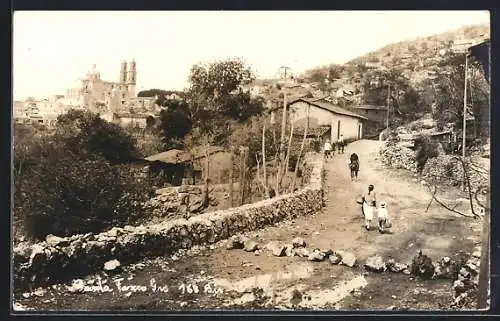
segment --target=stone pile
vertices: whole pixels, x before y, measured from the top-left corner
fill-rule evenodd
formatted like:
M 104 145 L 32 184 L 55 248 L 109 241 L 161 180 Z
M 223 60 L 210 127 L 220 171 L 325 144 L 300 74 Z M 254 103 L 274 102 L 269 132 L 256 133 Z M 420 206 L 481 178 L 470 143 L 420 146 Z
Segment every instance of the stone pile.
M 380 153 L 382 163 L 390 167 L 409 170 L 413 172 L 417 172 L 417 169 L 415 156 L 415 152 L 409 148 L 396 144 L 389 143 L 385 145 L 381 148 Z
M 478 290 L 479 280 L 479 272 L 481 252 L 479 245 L 466 262 L 460 269 L 458 273 L 458 277 L 453 284 L 454 298 L 454 305 L 460 305 L 466 302 L 467 299 L 473 292 Z
M 203 194 L 202 187 L 198 186 L 193 186 L 185 185 L 183 186 L 166 188 L 159 190 L 160 194 L 145 202 L 144 207 L 152 213 L 154 217 L 171 218 L 183 217 L 193 215 L 201 212 L 205 207 L 203 203 Z M 209 205 L 213 206 L 217 206 L 218 202 L 213 193 L 213 190 L 209 190 Z
M 314 166 L 308 186 L 299 191 L 235 208 L 202 214 L 186 219 L 166 220 L 158 224 L 134 226 L 115 227 L 105 232 L 98 234 L 75 235 L 67 237 L 48 236 L 46 241 L 28 246 L 19 245 L 13 249 L 14 269 L 13 268 L 15 290 L 22 290 L 64 281 L 102 269 L 106 262 L 117 259 L 122 266 L 135 262 L 143 258 L 167 255 L 181 249 L 188 249 L 195 245 L 212 244 L 236 234 L 255 230 L 281 221 L 315 213 L 322 208 L 323 159 L 318 156 L 311 160 Z

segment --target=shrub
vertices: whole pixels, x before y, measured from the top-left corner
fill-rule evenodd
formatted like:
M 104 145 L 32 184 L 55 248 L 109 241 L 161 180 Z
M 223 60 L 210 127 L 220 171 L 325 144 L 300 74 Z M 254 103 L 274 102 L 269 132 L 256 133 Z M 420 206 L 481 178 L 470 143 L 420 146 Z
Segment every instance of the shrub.
M 417 166 L 418 171 L 421 173 L 423 169 L 425 164 L 429 158 L 436 158 L 439 154 L 438 147 L 438 143 L 432 140 L 429 136 L 425 135 L 421 135 L 415 139 L 416 158 Z
M 125 166 L 113 166 L 101 157 L 86 159 L 72 153 L 62 147 L 52 143 L 45 146 L 44 155 L 39 160 L 37 164 L 27 169 L 21 179 L 30 181 L 30 183 L 16 181 L 17 197 L 14 201 L 17 209 L 16 215 L 24 221 L 24 232 L 29 238 L 38 239 L 42 238 L 48 234 L 67 235 L 90 232 L 98 232 L 114 225 L 127 224 L 132 223 L 144 214 L 140 205 L 152 193 L 147 182 L 137 180 Z
M 136 151 L 133 139 L 120 128 L 97 118 L 93 114 L 77 111 L 61 116 L 59 120 L 59 126 L 54 134 L 40 132 L 21 127 L 14 128 L 14 220 L 15 228 L 24 230 L 24 234 L 31 239 L 40 239 L 48 234 L 65 235 L 90 232 L 98 232 L 115 225 L 131 224 L 143 217 L 145 213 L 141 204 L 152 195 L 153 190 L 147 178 L 139 178 L 129 165 L 117 165 L 131 159 Z

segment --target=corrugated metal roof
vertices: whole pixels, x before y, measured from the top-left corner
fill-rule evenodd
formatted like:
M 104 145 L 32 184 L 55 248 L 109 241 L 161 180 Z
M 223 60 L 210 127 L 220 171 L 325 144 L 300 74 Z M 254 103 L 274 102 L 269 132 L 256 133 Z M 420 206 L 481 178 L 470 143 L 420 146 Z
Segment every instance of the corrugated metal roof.
M 336 106 L 328 102 L 322 100 L 314 99 L 301 98 L 291 102 L 289 105 L 291 105 L 297 102 L 302 101 L 314 106 L 324 109 L 333 113 L 349 116 L 361 119 L 368 120 L 368 118 L 362 116 L 344 109 L 338 106 Z

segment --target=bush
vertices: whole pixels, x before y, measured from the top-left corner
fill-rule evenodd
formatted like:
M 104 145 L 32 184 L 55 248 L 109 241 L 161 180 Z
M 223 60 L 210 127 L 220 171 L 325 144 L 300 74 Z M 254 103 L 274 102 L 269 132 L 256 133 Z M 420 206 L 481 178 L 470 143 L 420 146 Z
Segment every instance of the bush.
M 25 180 L 20 182 L 15 177 L 15 185 L 17 197 L 14 201 L 17 209 L 15 215 L 24 222 L 23 226 L 26 236 L 33 239 L 40 239 L 48 234 L 67 235 L 90 232 L 99 232 L 111 226 L 132 223 L 144 214 L 141 207 L 140 203 L 150 197 L 152 191 L 147 183 L 138 181 L 125 166 L 113 166 L 101 157 L 86 159 L 67 151 L 64 147 L 52 143 L 44 147 L 44 154 L 39 160 L 37 164 L 27 169 L 20 179 Z
M 437 157 L 439 154 L 438 143 L 432 140 L 429 136 L 425 135 L 421 135 L 415 139 L 415 144 L 417 168 L 420 173 L 421 173 L 428 159 Z
M 78 233 L 95 232 L 117 225 L 132 224 L 145 216 L 141 204 L 152 195 L 153 190 L 147 178 L 139 179 L 129 165 L 117 165 L 130 159 L 135 151 L 134 141 L 130 136 L 114 126 L 87 113 L 75 112 L 62 116 L 56 133 L 50 134 L 23 127 L 14 128 L 14 223 L 16 229 L 21 229 L 29 239 L 40 239 L 48 234 L 67 235 Z

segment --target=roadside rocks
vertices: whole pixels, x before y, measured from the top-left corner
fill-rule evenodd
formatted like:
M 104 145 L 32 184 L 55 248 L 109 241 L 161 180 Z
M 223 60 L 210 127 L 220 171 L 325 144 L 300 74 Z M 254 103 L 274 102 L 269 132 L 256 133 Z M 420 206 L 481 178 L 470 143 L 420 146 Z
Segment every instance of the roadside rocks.
M 477 290 L 479 283 L 479 276 L 480 258 L 478 257 L 480 254 L 480 247 L 478 246 L 475 250 L 471 256 L 459 270 L 457 279 L 454 282 L 452 288 L 454 292 L 454 304 L 457 306 L 465 304 L 472 293 Z
M 104 270 L 110 272 L 116 272 L 120 270 L 121 264 L 118 260 L 114 259 L 104 263 Z
M 329 256 L 329 260 L 331 264 L 335 265 L 339 264 L 342 260 L 342 257 L 336 253 L 333 254 Z
M 386 265 L 381 257 L 377 255 L 378 256 L 369 257 L 364 265 L 367 270 L 375 272 L 384 272 L 386 269 Z
M 349 267 L 351 267 L 355 266 L 356 262 L 356 257 L 352 253 L 345 251 L 336 251 L 335 254 L 341 257 L 340 265 L 345 265 Z
M 304 239 L 301 237 L 297 237 L 292 240 L 293 249 L 294 248 L 301 248 L 306 247 L 306 243 Z
M 308 256 L 312 253 L 310 253 L 309 249 L 305 248 L 299 248 L 295 249 L 295 254 L 300 257 L 310 257 Z
M 46 241 L 28 246 L 17 246 L 13 249 L 14 265 L 14 286 L 17 291 L 62 282 L 103 269 L 106 262 L 115 259 L 123 266 L 148 257 L 169 256 L 181 249 L 189 249 L 195 245 L 206 244 L 209 248 L 215 243 L 238 233 L 243 233 L 262 228 L 286 220 L 292 220 L 298 217 L 314 213 L 322 208 L 323 159 L 317 156 L 312 162 L 313 166 L 308 186 L 290 195 L 284 195 L 235 208 L 202 214 L 185 219 L 165 220 L 159 223 L 145 226 L 126 226 L 113 228 L 99 234 L 80 234 L 69 237 L 49 236 Z M 284 244 L 274 250 L 280 255 L 291 254 L 304 247 L 295 248 Z M 176 193 L 182 193 L 199 196 L 198 192 L 181 190 Z M 247 244 L 249 250 L 256 248 L 255 244 L 243 242 L 243 250 Z M 298 239 L 296 245 L 302 245 Z
M 316 249 L 308 256 L 308 260 L 311 261 L 324 261 L 326 257 L 325 253 L 317 249 Z
M 385 264 L 388 271 L 395 273 L 400 273 L 406 271 L 408 271 L 408 265 L 406 264 L 401 263 L 397 262 L 396 263 L 394 259 L 389 259 Z
M 235 249 L 244 249 L 245 247 L 245 243 L 246 239 L 242 236 L 240 235 L 236 235 L 231 237 L 226 247 L 226 249 L 230 250 Z
M 276 241 L 271 241 L 266 245 L 266 249 L 270 251 L 271 252 L 273 256 L 282 257 L 280 256 L 285 256 L 285 252 L 287 248 L 286 245 L 280 242 Z
M 431 259 L 420 250 L 414 257 L 412 261 L 411 270 L 411 274 L 423 277 L 423 278 L 427 278 L 429 279 L 433 277 L 435 271 L 435 267 Z
M 409 148 L 396 144 L 390 143 L 386 143 L 386 145 L 380 150 L 379 155 L 380 153 L 382 163 L 388 166 L 395 168 L 399 168 L 408 170 L 413 172 L 417 172 L 416 160 L 415 156 L 415 152 Z
M 252 240 L 246 240 L 244 246 L 244 250 L 248 252 L 253 252 L 259 249 L 259 244 L 256 242 Z

